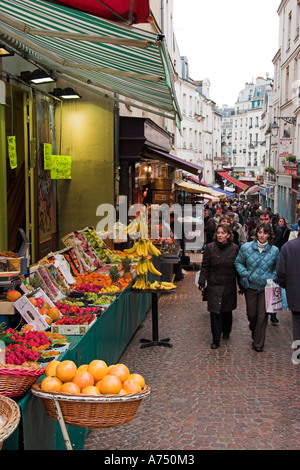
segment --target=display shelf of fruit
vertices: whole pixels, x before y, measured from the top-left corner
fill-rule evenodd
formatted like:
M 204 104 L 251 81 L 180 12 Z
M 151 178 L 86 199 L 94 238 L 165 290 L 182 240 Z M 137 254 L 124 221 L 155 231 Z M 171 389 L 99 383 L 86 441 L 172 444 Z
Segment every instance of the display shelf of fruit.
M 92 323 L 95 319 L 96 318 L 95 314 L 89 313 L 84 313 L 86 314 L 71 315 L 67 314 L 63 315 L 63 317 L 56 322 L 55 321 L 55 325 L 88 325 Z
M 33 362 L 38 360 L 42 354 L 41 351 L 34 351 L 30 349 L 24 345 L 20 344 L 8 344 L 5 349 L 5 362 L 8 364 L 22 365 L 25 362 Z
M 77 305 L 81 303 L 82 302 L 69 302 L 69 303 L 62 301 L 64 302 L 58 302 L 56 305 L 57 309 L 58 308 L 62 315 L 66 315 L 72 314 L 76 315 L 89 314 L 91 313 L 96 314 L 101 313 L 101 311 L 98 307 L 94 306 L 83 306 Z M 57 322 L 56 320 L 56 324 L 61 324 Z

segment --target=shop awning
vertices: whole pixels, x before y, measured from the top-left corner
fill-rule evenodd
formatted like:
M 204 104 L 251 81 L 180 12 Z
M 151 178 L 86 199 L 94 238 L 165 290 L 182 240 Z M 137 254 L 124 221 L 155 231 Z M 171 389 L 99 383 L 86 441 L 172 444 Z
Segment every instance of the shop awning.
M 230 175 L 226 172 L 218 172 L 219 175 L 223 178 L 230 182 L 234 185 L 238 187 L 244 191 L 245 190 L 249 188 L 249 186 L 244 183 L 243 183 Z
M 149 0 L 102 0 L 100 3 L 99 0 L 55 0 L 55 3 L 59 3 L 66 6 L 110 20 L 115 21 L 120 21 L 129 24 L 146 23 L 149 19 L 150 13 Z M 51 3 L 54 2 L 50 0 L 45 0 Z
M 170 60 L 164 37 L 135 27 L 122 25 L 79 11 L 60 5 L 41 0 L 0 0 L 0 38 L 29 60 L 53 71 L 53 75 L 82 85 L 108 99 L 118 100 L 132 106 L 146 110 L 176 121 L 177 125 L 180 129 L 181 114 L 177 103 Z
M 247 189 L 244 194 L 246 195 L 244 196 L 257 195 L 260 193 L 260 189 L 259 186 L 255 186 L 257 185 L 253 186 Z
M 187 161 L 175 156 L 161 150 L 156 149 L 148 145 L 144 145 L 141 154 L 142 156 L 160 161 L 176 168 L 181 169 L 192 174 L 200 176 L 202 175 L 203 168 L 191 162 Z
M 202 185 L 184 181 L 179 182 L 175 183 L 176 189 L 182 190 L 190 193 L 197 194 L 198 194 L 209 199 L 213 198 L 217 199 L 221 199 L 226 197 L 226 195 L 225 194 Z

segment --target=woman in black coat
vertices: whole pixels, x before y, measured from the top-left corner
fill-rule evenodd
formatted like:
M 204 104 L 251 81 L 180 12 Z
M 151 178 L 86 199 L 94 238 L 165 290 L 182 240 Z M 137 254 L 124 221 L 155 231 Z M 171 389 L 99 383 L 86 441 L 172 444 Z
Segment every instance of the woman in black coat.
M 228 339 L 231 332 L 232 324 L 232 312 L 237 306 L 237 282 L 236 284 L 237 275 L 234 262 L 239 250 L 238 246 L 232 242 L 233 238 L 231 227 L 225 224 L 218 224 L 213 242 L 208 244 L 204 252 L 199 279 L 199 289 L 203 290 L 207 281 L 207 308 L 210 313 L 212 337 L 213 341 L 211 345 L 211 349 L 217 349 L 220 345 L 221 335 L 223 332 L 223 338 Z

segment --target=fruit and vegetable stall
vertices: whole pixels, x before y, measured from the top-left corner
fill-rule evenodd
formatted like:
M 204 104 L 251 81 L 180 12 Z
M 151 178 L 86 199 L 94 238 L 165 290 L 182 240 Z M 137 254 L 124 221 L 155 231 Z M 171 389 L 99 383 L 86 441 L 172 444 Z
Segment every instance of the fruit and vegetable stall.
M 159 280 L 160 273 L 153 263 L 153 258 L 161 255 L 159 248 L 160 241 L 155 242 L 145 237 L 135 240 L 130 248 L 122 250 L 111 250 L 91 226 L 63 237 L 64 249 L 47 255 L 35 265 L 30 267 L 27 277 L 21 276 L 18 287 L 4 290 L 0 304 L 0 320 L 1 316 L 1 305 L 5 305 L 5 312 L 12 312 L 19 317 L 18 326 L 10 325 L 6 314 L 0 326 L 0 397 L 6 397 L 17 404 L 21 412 L 18 427 L 2 438 L 4 449 L 82 449 L 88 428 L 118 425 L 133 419 L 141 401 L 151 391 L 140 371 L 130 371 L 127 365 L 118 364 L 121 355 L 151 306 L 151 292 L 171 292 L 177 287 L 173 283 Z M 9 263 L 2 263 L 1 279 L 10 280 Z M 0 434 L 10 420 L 0 413 Z M 145 295 L 131 295 L 132 289 Z M 71 408 L 70 417 L 67 411 Z

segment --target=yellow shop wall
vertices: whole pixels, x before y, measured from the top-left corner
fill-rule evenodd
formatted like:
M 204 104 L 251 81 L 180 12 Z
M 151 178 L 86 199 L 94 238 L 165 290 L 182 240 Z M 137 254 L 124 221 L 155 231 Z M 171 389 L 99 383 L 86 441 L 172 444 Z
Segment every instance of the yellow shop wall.
M 112 102 L 85 91 L 81 99 L 57 104 L 55 113 L 56 131 L 56 154 L 72 156 L 72 175 L 71 180 L 57 180 L 57 199 L 58 231 L 59 248 L 63 247 L 60 239 L 68 233 L 89 226 L 96 227 L 100 219 L 96 212 L 98 205 L 106 203 L 114 205 L 114 115 Z

